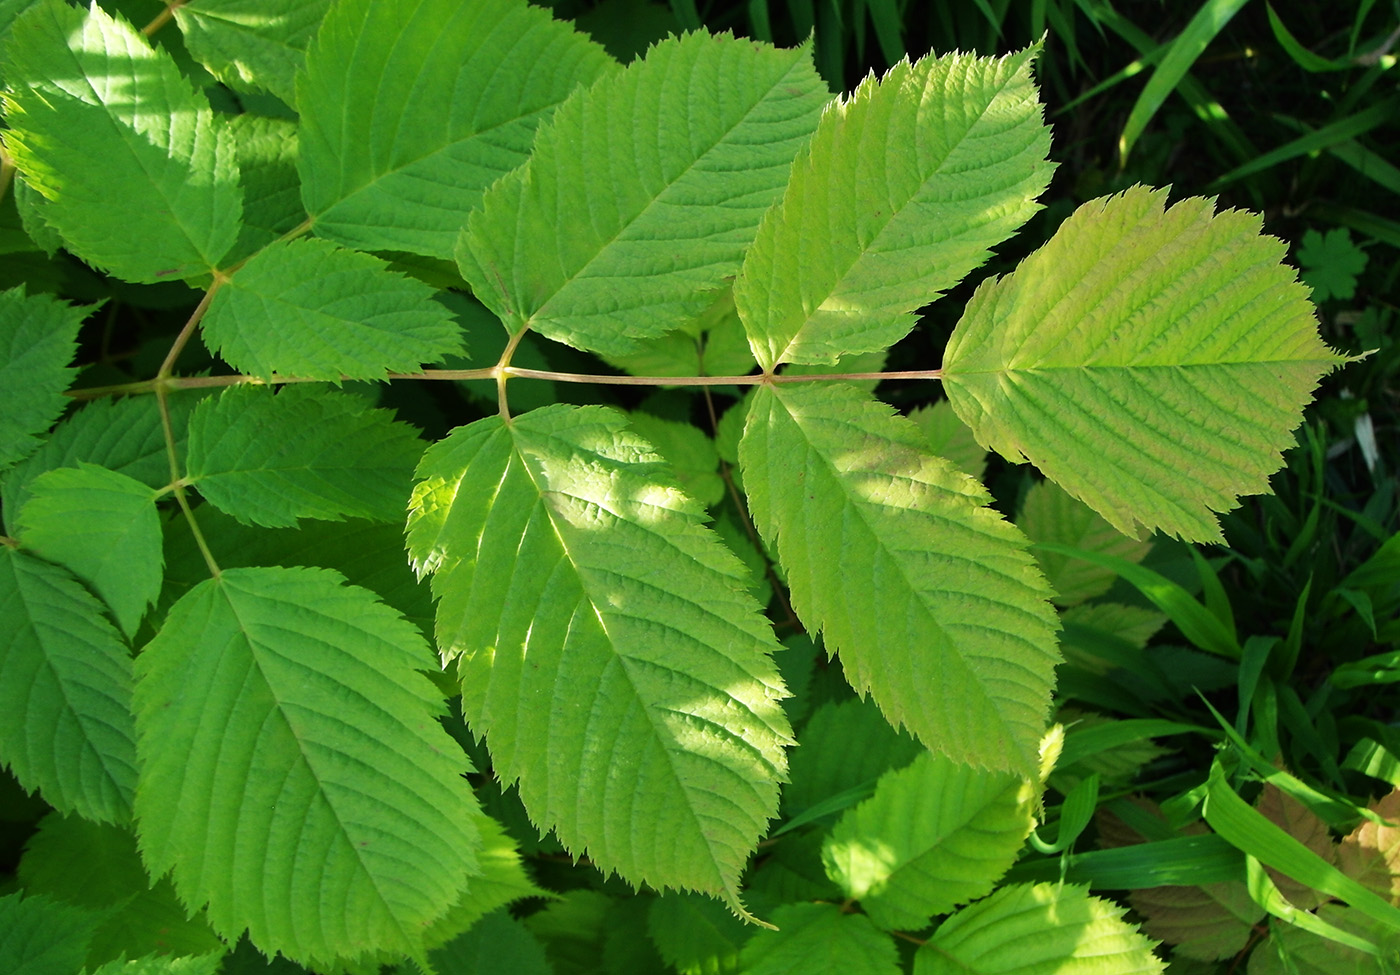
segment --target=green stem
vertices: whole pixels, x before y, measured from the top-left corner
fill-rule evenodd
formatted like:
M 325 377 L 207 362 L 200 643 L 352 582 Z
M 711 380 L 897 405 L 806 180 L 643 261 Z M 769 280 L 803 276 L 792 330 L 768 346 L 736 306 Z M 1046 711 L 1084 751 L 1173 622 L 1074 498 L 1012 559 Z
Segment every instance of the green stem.
M 159 14 L 141 30 L 143 36 L 150 37 L 173 18 L 175 8 L 185 5 L 188 0 L 171 0 Z
M 9 191 L 16 171 L 16 167 L 10 155 L 0 145 L 0 200 L 2 200 Z

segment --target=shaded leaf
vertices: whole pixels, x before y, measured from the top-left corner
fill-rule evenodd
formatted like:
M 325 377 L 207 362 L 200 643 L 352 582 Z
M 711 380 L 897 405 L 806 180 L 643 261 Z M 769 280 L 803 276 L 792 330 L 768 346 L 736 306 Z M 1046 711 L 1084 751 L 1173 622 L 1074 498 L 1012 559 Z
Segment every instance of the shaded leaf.
M 1121 533 L 1090 508 L 1072 497 L 1052 481 L 1041 481 L 1034 484 L 1027 493 L 1016 522 L 1034 545 L 1043 542 L 1059 543 L 1079 549 L 1104 553 L 1133 562 L 1140 562 L 1151 548 L 1150 542 L 1131 538 Z M 1107 592 L 1117 577 L 1112 570 L 1090 562 L 1043 550 L 1035 550 L 1036 557 L 1054 593 L 1052 600 L 1059 606 L 1072 606 Z
M 959 420 L 947 400 L 940 400 L 931 405 L 920 406 L 908 414 L 908 418 L 916 424 L 925 435 L 934 453 L 951 461 L 955 467 L 980 481 L 986 469 L 987 453 L 976 441 L 968 427 Z
M 23 285 L 0 293 L 0 471 L 34 452 L 41 442 L 39 438 L 61 414 L 68 400 L 63 396 L 77 370 L 69 365 L 76 352 L 76 339 L 82 320 L 91 309 L 73 306 L 45 295 L 27 295 Z
M 71 975 L 80 968 L 97 918 L 93 913 L 40 895 L 25 896 L 18 892 L 0 898 L 0 969 L 14 975 Z
M 295 104 L 294 77 L 304 58 L 304 52 L 330 5 L 330 0 L 200 0 L 175 7 L 173 11 L 188 51 L 224 83 L 236 89 L 265 88 L 289 105 Z
M 791 904 L 775 910 L 772 919 L 777 931 L 759 931 L 747 942 L 742 954 L 744 975 L 896 975 L 900 970 L 894 942 L 861 914 L 842 914 L 838 906 L 831 904 Z
M 654 899 L 649 907 L 647 930 L 664 960 L 683 975 L 732 975 L 740 971 L 740 951 L 753 930 L 717 900 L 692 894 L 675 894 Z

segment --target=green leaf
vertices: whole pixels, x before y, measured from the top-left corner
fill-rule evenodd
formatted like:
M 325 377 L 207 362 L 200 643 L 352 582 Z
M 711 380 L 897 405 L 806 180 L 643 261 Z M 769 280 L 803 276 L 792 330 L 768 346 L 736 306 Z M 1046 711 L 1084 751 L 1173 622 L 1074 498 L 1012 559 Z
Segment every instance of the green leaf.
M 1272 923 L 1270 937 L 1251 952 L 1247 969 L 1248 975 L 1379 975 L 1387 970 L 1387 964 L 1376 956 L 1290 924 Z M 1329 902 L 1318 907 L 1317 916 L 1330 925 L 1371 943 L 1382 945 L 1394 937 L 1393 930 L 1367 917 L 1358 910 Z
M 92 463 L 130 477 L 156 490 L 169 484 L 171 475 L 158 403 L 154 396 L 96 400 L 81 407 L 60 423 L 40 448 L 8 473 L 0 483 L 0 500 L 9 530 L 15 533 L 17 517 L 29 500 L 32 481 L 46 471 Z M 177 449 L 183 450 L 188 418 L 198 398 L 189 392 L 173 393 L 168 401 Z
M 315 964 L 377 950 L 420 953 L 424 926 L 448 910 L 475 871 L 474 798 L 461 776 L 467 762 L 434 719 L 442 704 L 429 681 L 415 671 L 430 661 L 428 649 L 415 629 L 366 590 L 347 585 L 331 570 L 299 568 L 231 569 L 195 588 L 175 605 L 160 632 L 137 658 L 136 712 L 141 776 L 136 801 L 143 857 L 153 876 L 172 871 L 176 887 L 186 904 L 207 904 L 211 926 L 231 941 L 246 928 L 258 948 Z
M 155 506 L 156 491 L 129 477 L 88 463 L 78 468 L 61 468 L 41 475 L 30 484 L 30 499 L 19 515 L 20 543 L 42 557 L 65 566 L 106 602 L 123 633 L 132 636 L 149 606 L 160 593 L 163 565 L 161 524 Z
M 228 256 L 230 263 L 242 260 L 296 228 L 305 218 L 297 167 L 299 126 L 293 121 L 244 114 L 233 117 L 228 124 L 235 140 L 235 152 L 243 195 L 243 224 L 237 244 Z
M 270 381 L 274 373 L 328 381 L 386 379 L 389 372 L 417 372 L 423 365 L 461 350 L 460 331 L 447 307 L 431 300 L 435 290 L 410 277 L 389 271 L 387 262 L 314 238 L 271 244 L 255 255 L 215 294 L 201 328 L 208 347 L 236 369 Z
M 439 972 L 455 975 L 554 975 L 540 943 L 523 923 L 502 910 L 489 915 L 452 941 L 430 953 L 429 958 Z M 418 969 L 405 965 L 399 969 L 400 975 L 419 975 Z
M 47 894 L 77 906 L 88 908 L 103 915 L 89 944 L 85 963 L 89 969 L 121 957 L 141 956 L 155 953 L 187 955 L 224 951 L 223 941 L 211 930 L 200 912 L 190 916 L 179 900 L 169 877 L 152 881 L 142 864 L 134 835 L 126 829 L 53 813 L 41 820 L 37 831 L 29 840 L 16 872 L 28 892 Z
M 1034 484 L 1027 493 L 1016 522 L 1033 544 L 1056 543 L 1080 550 L 1104 553 L 1134 563 L 1140 562 L 1151 548 L 1150 542 L 1126 537 L 1091 509 L 1071 496 L 1052 481 L 1042 481 Z M 1107 592 L 1118 575 L 1112 568 L 1037 547 L 1036 556 L 1054 593 L 1053 600 L 1058 606 L 1072 606 Z
M 1301 278 L 1313 291 L 1313 300 L 1320 302 L 1333 298 L 1350 299 L 1355 296 L 1358 275 L 1363 272 L 1368 262 L 1368 255 L 1353 243 L 1349 231 L 1344 228 L 1336 228 L 1323 234 L 1311 229 L 1305 232 L 1302 243 L 1295 255 L 1302 268 Z
M 1231 509 L 1240 494 L 1263 492 L 1319 377 L 1344 360 L 1320 342 L 1311 305 L 1291 269 L 1281 265 L 1282 243 L 1259 234 L 1260 218 L 1234 209 L 1213 215 L 1210 200 L 1184 199 L 1164 212 L 1166 191 L 1138 187 L 1081 206 L 1046 244 L 1008 276 L 979 286 L 944 352 L 943 383 L 954 408 L 982 443 L 1014 461 L 1028 460 L 1127 535 L 1159 529 L 1188 540 L 1207 541 L 1222 537 L 1213 512 Z
M 400 518 L 411 487 L 412 470 L 423 448 L 412 427 L 393 421 L 388 411 L 367 409 L 360 397 L 307 386 L 291 386 L 275 394 L 267 388 L 234 387 L 200 405 L 190 421 L 187 467 L 189 480 L 214 505 L 243 522 L 268 527 L 292 526 L 300 518 L 336 520 L 349 516 L 389 522 Z
M 439 601 L 437 639 L 444 659 L 459 658 L 464 713 L 476 732 L 485 734 L 496 773 L 504 783 L 519 781 L 521 797 L 535 824 L 554 829 L 564 846 L 633 882 L 718 894 L 738 908 L 737 876 L 775 811 L 789 728 L 777 701 L 785 694 L 769 653 L 778 646 L 746 588 L 747 571 L 702 524 L 703 509 L 682 493 L 662 461 L 615 410 L 555 406 L 504 421 L 495 416 L 458 429 L 424 455 L 409 521 L 409 553 L 419 573 L 432 572 Z
M 73 975 L 81 966 L 97 917 L 89 911 L 63 904 L 44 896 L 24 896 L 18 892 L 0 898 L 0 969 L 12 975 Z
M 224 952 L 221 950 L 203 955 L 174 957 L 164 954 L 153 954 L 133 960 L 115 960 L 93 971 L 91 975 L 214 975 L 219 971 Z
M 574 87 L 607 75 L 616 65 L 601 48 L 542 11 L 515 0 L 418 0 L 407 5 L 374 0 L 345 0 L 332 6 L 297 78 L 297 107 L 301 117 L 300 166 L 306 209 L 315 217 L 317 234 L 358 249 L 407 251 L 450 260 L 458 232 L 487 187 L 525 161 L 536 127 Z
M 329 0 L 202 0 L 172 8 L 189 52 L 220 80 L 234 89 L 260 88 L 268 90 L 289 105 L 295 104 L 294 79 L 308 45 L 331 4 Z
M 648 912 L 647 931 L 665 961 L 683 975 L 733 975 L 739 971 L 740 951 L 753 930 L 716 900 L 692 894 L 675 894 L 653 899 Z
M 494 186 L 469 221 L 456 249 L 459 266 L 478 297 L 515 333 L 526 327 L 576 347 L 611 355 L 627 354 L 639 341 L 668 332 L 705 311 L 737 268 L 767 206 L 779 196 L 798 146 L 808 138 L 827 99 L 827 90 L 812 68 L 808 49 L 782 50 L 725 35 L 696 33 L 658 43 L 643 60 L 573 96 L 541 131 L 527 164 Z
M 853 699 L 819 707 L 804 726 L 799 737 L 800 746 L 790 757 L 790 781 L 783 791 L 783 808 L 791 814 L 801 813 L 823 801 L 858 787 L 868 786 L 873 790 L 876 779 L 888 770 L 903 768 L 924 751 L 909 734 L 891 727 L 871 700 Z
M 1151 952 L 1154 943 L 1138 933 L 1135 926 L 1120 920 L 1125 910 L 1106 900 L 1089 896 L 1084 886 L 1039 884 L 1004 887 L 991 897 L 963 909 L 943 923 L 915 955 L 914 975 L 1093 975 L 1112 971 L 1113 975 L 1161 975 L 1165 964 Z
M 960 470 L 980 481 L 985 473 L 987 453 L 976 441 L 967 426 L 959 420 L 947 400 L 940 400 L 930 406 L 921 406 L 907 415 L 924 433 L 934 453 L 949 460 Z
M 1053 167 L 1045 162 L 1050 140 L 1030 73 L 1034 47 L 1000 60 L 957 54 L 900 62 L 880 82 L 868 77 L 849 98 L 825 113 L 809 147 L 799 155 L 782 202 L 767 213 L 734 287 L 735 300 L 759 364 L 770 371 L 779 363 L 831 363 L 846 354 L 884 349 L 906 334 L 916 321 L 913 312 L 962 279 L 989 256 L 989 248 L 1009 236 L 1039 208 L 1033 201 L 1047 186 Z
M 129 653 L 105 616 L 101 604 L 64 569 L 8 547 L 0 546 L 0 618 L 7 622 L 0 632 L 0 757 L 27 790 L 38 789 L 53 808 L 102 822 L 128 821 L 136 778 L 135 738 L 131 710 L 132 677 Z
M 719 457 L 712 440 L 697 427 L 691 424 L 661 419 L 644 412 L 629 412 L 629 423 L 672 467 L 675 476 L 687 493 L 707 507 L 715 506 L 726 496 L 726 488 L 718 472 Z
M 57 0 L 47 0 L 20 17 L 5 44 L 7 84 L 5 144 L 26 181 L 47 199 L 44 216 L 74 254 L 126 281 L 151 282 L 200 276 L 215 268 L 237 239 L 242 201 L 231 133 L 164 51 L 156 49 L 127 22 L 110 17 L 98 6 L 80 10 Z
M 63 395 L 78 370 L 68 366 L 75 354 L 78 330 L 90 308 L 73 306 L 43 294 L 27 295 L 23 285 L 0 292 L 0 471 L 9 467 L 41 446 L 39 438 L 63 411 L 68 399 Z
M 990 893 L 997 879 L 1010 867 L 1034 825 L 1034 807 L 1040 797 L 1030 781 L 1010 773 L 987 773 L 926 752 L 908 767 L 882 776 L 872 798 L 844 814 L 824 844 L 823 858 L 829 876 L 884 930 L 925 928 L 931 915 L 946 913 L 958 905 Z
M 745 946 L 742 956 L 744 975 L 896 975 L 901 970 L 893 941 L 861 914 L 844 914 L 835 904 L 793 904 L 778 908 L 772 916 L 777 931 L 759 931 Z
M 1054 613 L 1044 598 L 1049 594 L 1020 533 L 989 507 L 983 487 L 932 454 L 918 429 L 866 395 L 836 382 L 816 388 L 792 384 L 760 386 L 755 393 L 739 455 L 754 522 L 777 551 L 788 576 L 794 607 L 810 631 L 821 629 L 828 649 L 840 656 L 847 677 L 858 691 L 871 693 L 889 720 L 906 726 L 931 749 L 968 764 L 1035 774 L 1056 661 Z M 851 578 L 869 579 L 873 585 L 852 590 Z

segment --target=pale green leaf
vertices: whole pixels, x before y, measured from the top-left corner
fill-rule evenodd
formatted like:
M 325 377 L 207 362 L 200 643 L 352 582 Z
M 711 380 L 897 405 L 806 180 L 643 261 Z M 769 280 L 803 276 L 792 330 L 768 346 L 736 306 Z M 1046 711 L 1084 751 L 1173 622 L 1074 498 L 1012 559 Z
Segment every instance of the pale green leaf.
M 652 900 L 648 914 L 647 932 L 658 948 L 663 959 L 683 975 L 732 975 L 739 971 L 740 950 L 754 930 L 716 900 L 692 894 L 674 894 Z
M 128 821 L 136 778 L 135 736 L 131 711 L 132 675 L 129 653 L 103 612 L 101 604 L 64 569 L 14 549 L 0 546 L 0 619 L 7 621 L 0 631 L 0 757 L 27 790 L 39 790 L 51 807 L 102 822 Z
M 130 637 L 160 592 L 163 566 L 161 524 L 154 504 L 157 492 L 130 477 L 95 465 L 85 464 L 78 468 L 60 468 L 39 476 L 29 486 L 30 498 L 18 519 L 20 543 L 42 557 L 65 566 L 106 602 L 122 631 Z
M 1106 900 L 1089 896 L 1085 886 L 1039 884 L 1004 887 L 992 896 L 963 909 L 943 923 L 915 956 L 914 975 L 1100 975 L 1161 975 L 1165 964 L 1151 952 L 1154 943 L 1138 933 L 1135 926 L 1122 920 L 1124 909 Z
M 991 509 L 983 486 L 931 454 L 920 431 L 869 396 L 839 383 L 791 384 L 758 387 L 739 452 L 754 523 L 777 550 L 790 584 L 793 606 L 810 631 L 821 630 L 828 648 L 839 656 L 852 687 L 872 695 L 890 721 L 906 726 L 928 747 L 966 764 L 1035 774 L 1056 661 L 1055 620 L 1044 582 L 1019 532 Z
M 92 463 L 126 475 L 152 488 L 161 489 L 170 483 L 170 470 L 158 402 L 153 396 L 98 400 L 84 405 L 59 424 L 40 448 L 5 475 L 0 484 L 0 500 L 9 530 L 14 534 L 18 514 L 28 501 L 31 482 L 46 471 Z M 167 401 L 177 450 L 183 452 L 188 419 L 199 397 L 190 390 L 172 394 Z
M 173 607 L 162 630 L 137 659 L 136 713 L 141 774 L 136 803 L 143 857 L 154 876 L 170 872 L 185 903 L 208 906 L 209 924 L 230 941 L 246 928 L 257 947 L 311 963 L 378 950 L 420 951 L 424 928 L 453 905 L 475 870 L 474 798 L 462 778 L 466 758 L 434 719 L 442 704 L 431 683 L 416 671 L 430 662 L 428 647 L 414 628 L 368 592 L 321 568 L 230 569 L 192 590 Z
M 413 468 L 423 447 L 412 427 L 394 421 L 386 410 L 367 409 L 362 398 L 305 385 L 287 387 L 275 394 L 267 388 L 234 387 L 200 405 L 189 422 L 188 478 L 208 501 L 243 522 L 268 527 L 291 526 L 300 518 L 335 520 L 350 516 L 390 522 L 399 519 L 409 496 Z
M 142 865 L 134 834 L 126 829 L 53 813 L 40 822 L 37 832 L 28 841 L 16 872 L 27 891 L 44 894 L 103 914 L 89 945 L 85 962 L 90 969 L 122 956 L 135 957 L 156 953 L 187 955 L 223 951 L 223 943 L 207 924 L 200 912 L 191 917 L 181 904 L 168 877 L 153 882 Z
M 925 927 L 931 915 L 947 913 L 956 906 L 990 893 L 997 879 L 1010 867 L 1034 824 L 1035 805 L 1039 797 L 1030 781 L 1008 772 L 988 773 L 926 752 L 906 768 L 882 776 L 871 799 L 846 812 L 833 829 L 824 846 L 823 857 L 829 875 L 881 928 L 916 930 Z
M 174 280 L 209 273 L 232 247 L 238 234 L 242 203 L 232 135 L 170 57 L 123 20 L 112 18 L 95 4 L 86 10 L 49 0 L 20 17 L 5 46 L 7 84 L 5 144 L 27 182 L 48 200 L 43 216 L 74 254 L 122 279 L 135 282 Z
M 390 271 L 384 261 L 315 238 L 271 244 L 255 255 L 216 293 L 201 327 L 207 346 L 237 370 L 271 381 L 274 373 L 329 381 L 384 379 L 391 372 L 417 372 L 423 365 L 461 351 L 461 334 L 448 307 L 431 300 L 435 290 L 415 279 Z
M 1234 209 L 1213 215 L 1211 201 L 1193 197 L 1164 210 L 1166 191 L 1138 187 L 1082 205 L 1046 244 L 1009 276 L 979 286 L 945 351 L 942 382 L 954 407 L 982 444 L 1015 461 L 1028 460 L 1127 535 L 1159 529 L 1189 540 L 1218 540 L 1221 534 L 1214 513 L 1235 507 L 1238 495 L 1263 491 L 1320 376 L 1344 360 L 1319 341 L 1312 307 L 1293 270 L 1279 263 L 1285 251 L 1279 240 L 1259 235 L 1260 218 Z
M 88 911 L 40 895 L 26 896 L 17 892 L 0 898 L 0 970 L 12 975 L 73 975 L 80 967 L 98 917 Z
M 948 400 L 940 400 L 930 406 L 921 406 L 908 414 L 909 418 L 923 431 L 934 453 L 949 460 L 959 469 L 980 480 L 985 472 L 987 453 L 976 441 L 967 426 L 959 421 Z
M 69 365 L 75 354 L 77 333 L 90 308 L 73 306 L 44 294 L 27 295 L 23 285 L 0 292 L 0 471 L 11 466 L 41 446 L 39 438 L 62 412 L 67 401 L 63 395 L 77 371 Z
M 1056 543 L 1088 551 L 1102 552 L 1134 563 L 1141 561 L 1151 548 L 1150 542 L 1131 538 L 1121 533 L 1090 508 L 1072 497 L 1051 480 L 1034 483 L 1027 493 L 1015 522 L 1033 543 Z M 1036 557 L 1054 593 L 1053 600 L 1059 606 L 1072 606 L 1107 592 L 1118 575 L 1112 569 L 1087 561 L 1044 550 L 1035 550 Z
M 188 955 L 173 957 L 165 953 L 149 955 L 132 960 L 115 960 L 92 971 L 91 975 L 214 975 L 219 971 L 224 952 L 220 950 L 203 955 Z
M 189 52 L 223 82 L 235 89 L 259 88 L 267 90 L 290 105 L 295 103 L 294 79 L 308 45 L 330 5 L 330 0 L 201 0 L 172 8 Z
M 476 733 L 484 733 L 499 778 L 520 784 L 520 795 L 535 824 L 554 829 L 564 846 L 635 883 L 699 890 L 738 904 L 737 876 L 775 811 L 789 729 L 778 701 L 785 694 L 770 655 L 777 643 L 745 587 L 747 571 L 702 524 L 703 510 L 679 489 L 664 463 L 615 410 L 554 406 L 505 421 L 495 416 L 458 429 L 424 455 L 409 522 L 409 554 L 420 572 L 435 572 L 433 587 L 439 598 L 437 638 L 444 659 L 459 658 L 464 712 Z
M 749 940 L 742 953 L 743 975 L 896 975 L 901 970 L 893 941 L 861 914 L 844 914 L 835 904 L 792 904 L 774 910 L 772 920 L 778 931 L 759 931 Z
M 459 266 L 478 297 L 502 319 L 511 333 L 530 327 L 552 339 L 604 354 L 625 355 L 640 341 L 672 330 L 703 312 L 737 269 L 765 209 L 780 193 L 796 150 L 808 138 L 829 95 L 811 64 L 809 49 L 779 50 L 756 42 L 700 32 L 659 43 L 620 74 L 575 94 L 541 131 L 527 164 L 494 186 L 470 218 L 456 250 Z
M 781 204 L 768 212 L 734 286 L 735 300 L 758 362 L 768 371 L 781 362 L 830 363 L 847 354 L 885 349 L 907 333 L 916 321 L 913 312 L 958 282 L 1039 208 L 1034 201 L 1047 186 L 1053 167 L 1045 162 L 1050 140 L 1029 68 L 1036 48 L 998 59 L 956 54 L 900 62 L 878 81 L 872 76 L 825 114 L 809 148 L 800 153 Z
M 415 0 L 409 3 L 384 3 L 379 0 L 345 0 L 332 7 L 297 79 L 297 108 L 301 115 L 300 160 L 304 199 L 319 234 L 359 249 L 400 250 L 450 259 L 459 230 L 487 187 L 525 161 L 536 127 L 574 87 L 606 75 L 616 66 L 603 49 L 541 10 L 516 0 Z

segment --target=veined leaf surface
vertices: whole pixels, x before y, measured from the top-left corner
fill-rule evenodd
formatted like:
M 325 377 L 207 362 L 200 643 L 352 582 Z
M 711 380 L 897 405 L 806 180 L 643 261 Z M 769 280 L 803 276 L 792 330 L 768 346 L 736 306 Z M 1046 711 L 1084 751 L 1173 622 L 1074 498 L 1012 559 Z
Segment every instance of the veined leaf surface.
M 443 705 L 432 684 L 416 671 L 431 661 L 428 648 L 412 624 L 331 570 L 299 568 L 230 569 L 190 591 L 171 610 L 161 631 L 137 658 L 136 714 L 141 773 L 136 802 L 142 854 L 154 877 L 172 870 L 176 888 L 188 905 L 208 905 L 209 924 L 231 941 L 246 928 L 257 947 L 311 963 L 378 950 L 419 953 L 425 926 L 451 907 L 474 872 L 478 837 L 471 824 L 475 800 L 461 774 L 468 766 L 460 749 L 434 720 Z
M 754 395 L 740 451 L 745 486 L 756 525 L 777 551 L 790 585 L 794 607 L 810 630 L 820 629 L 854 687 L 872 695 L 890 721 L 904 724 L 931 749 L 970 765 L 1035 774 L 1056 661 L 1054 614 L 1046 600 L 1048 591 L 1019 531 L 986 506 L 988 497 L 981 485 L 931 454 L 920 430 L 858 390 L 838 383 L 792 384 L 759 386 Z
M 41 474 L 30 486 L 31 497 L 19 517 L 21 543 L 43 557 L 64 566 L 84 581 L 106 602 L 124 633 L 132 636 L 147 608 L 160 593 L 163 563 L 161 523 L 155 507 L 156 491 L 128 476 L 89 463 L 78 468 L 61 468 Z
M 187 468 L 191 481 L 208 501 L 241 521 L 266 527 L 292 526 L 299 518 L 339 519 L 352 516 L 390 522 L 399 518 L 411 484 L 412 469 L 422 451 L 414 429 L 393 420 L 389 411 L 369 409 L 355 396 L 307 386 L 290 386 L 275 394 L 266 388 L 234 387 L 200 405 L 191 419 Z
M 495 416 L 460 428 L 424 454 L 409 523 L 409 553 L 419 572 L 434 571 L 438 644 L 445 658 L 460 657 L 464 714 L 485 738 L 502 781 L 519 781 L 521 798 L 535 823 L 554 830 L 566 847 L 633 881 L 714 893 L 738 907 L 738 874 L 775 812 L 790 731 L 778 701 L 785 693 L 770 655 L 777 644 L 746 587 L 746 570 L 703 524 L 703 508 L 682 493 L 662 460 L 614 410 L 554 406 L 505 421 Z
M 914 975 L 1073 975 L 1161 975 L 1165 964 L 1151 952 L 1154 943 L 1121 919 L 1125 909 L 1105 900 L 1089 896 L 1085 886 L 1039 884 L 1010 886 L 962 910 L 944 922 L 915 956 Z
M 844 814 L 827 839 L 822 854 L 829 875 L 883 928 L 917 930 L 926 926 L 929 918 L 991 892 L 996 880 L 1010 867 L 1033 826 L 1035 791 L 1030 781 L 1012 773 L 981 771 L 926 752 L 908 767 L 882 776 L 872 798 Z
M 101 822 L 128 821 L 136 779 L 135 734 L 131 709 L 132 677 L 130 657 L 115 628 L 106 619 L 101 604 L 64 569 L 7 546 L 0 546 L 0 651 L 0 758 L 27 790 L 39 790 L 50 806 Z
M 410 372 L 462 349 L 460 331 L 447 307 L 432 300 L 434 289 L 413 278 L 390 271 L 384 261 L 315 238 L 271 244 L 250 259 L 214 296 L 201 329 L 208 346 L 235 368 L 270 381 L 274 373 L 320 380 L 383 379 L 390 372 Z
M 264 88 L 291 106 L 295 103 L 294 80 L 296 71 L 304 59 L 304 53 L 332 0 L 200 0 L 172 8 L 188 51 L 222 81 L 236 89 Z
M 56 0 L 45 0 L 17 20 L 6 43 L 6 145 L 28 184 L 47 198 L 43 216 L 75 254 L 125 280 L 139 282 L 174 280 L 210 272 L 237 239 L 242 201 L 231 133 L 164 50 L 157 50 L 128 23 L 111 17 L 95 4 L 83 10 Z
M 65 409 L 66 399 L 63 394 L 78 370 L 69 366 L 76 351 L 76 341 L 81 322 L 91 309 L 73 306 L 44 294 L 28 295 L 22 286 L 0 292 L 0 471 L 41 447 L 39 437 Z M 14 512 L 7 512 L 7 521 L 13 521 Z
M 1264 492 L 1319 377 L 1344 360 L 1320 342 L 1308 291 L 1283 264 L 1284 244 L 1259 234 L 1260 218 L 1237 210 L 1214 213 L 1211 201 L 1191 197 L 1164 211 L 1166 191 L 1138 187 L 1085 204 L 1011 275 L 979 286 L 946 348 L 942 382 L 954 407 L 982 444 L 1015 461 L 1028 460 L 1127 535 L 1160 529 L 1188 540 L 1215 541 L 1222 537 L 1214 513 L 1234 508 L 1240 494 Z
M 809 49 L 780 50 L 753 41 L 695 33 L 656 44 L 643 60 L 573 96 L 540 132 L 528 163 L 493 187 L 468 222 L 457 251 L 459 266 L 479 299 L 501 317 L 510 333 L 528 327 L 558 341 L 605 354 L 627 354 L 638 340 L 664 334 L 704 311 L 737 268 L 764 211 L 780 193 L 795 153 L 815 127 L 828 91 L 811 64 Z
M 326 17 L 297 80 L 297 108 L 301 116 L 299 165 L 305 202 L 320 234 L 360 250 L 401 250 L 450 260 L 459 230 L 487 187 L 525 161 L 536 127 L 575 87 L 610 73 L 617 65 L 598 45 L 523 0 L 403 0 L 341 0 Z
M 828 364 L 847 354 L 883 350 L 907 333 L 916 320 L 912 314 L 986 260 L 990 247 L 1008 237 L 1039 208 L 1034 201 L 1047 186 L 1053 167 L 1046 162 L 1050 139 L 1029 69 L 1035 48 L 999 60 L 955 53 L 896 64 L 881 81 L 868 77 L 849 98 L 827 111 L 810 145 L 799 154 L 781 204 L 768 211 L 733 289 L 757 361 L 768 371 L 781 362 Z
M 754 935 L 743 948 L 742 959 L 744 975 L 793 975 L 800 972 L 809 975 L 896 975 L 901 970 L 893 941 L 862 915 L 842 913 L 837 904 L 787 904 L 774 912 L 775 931 L 762 931 Z

